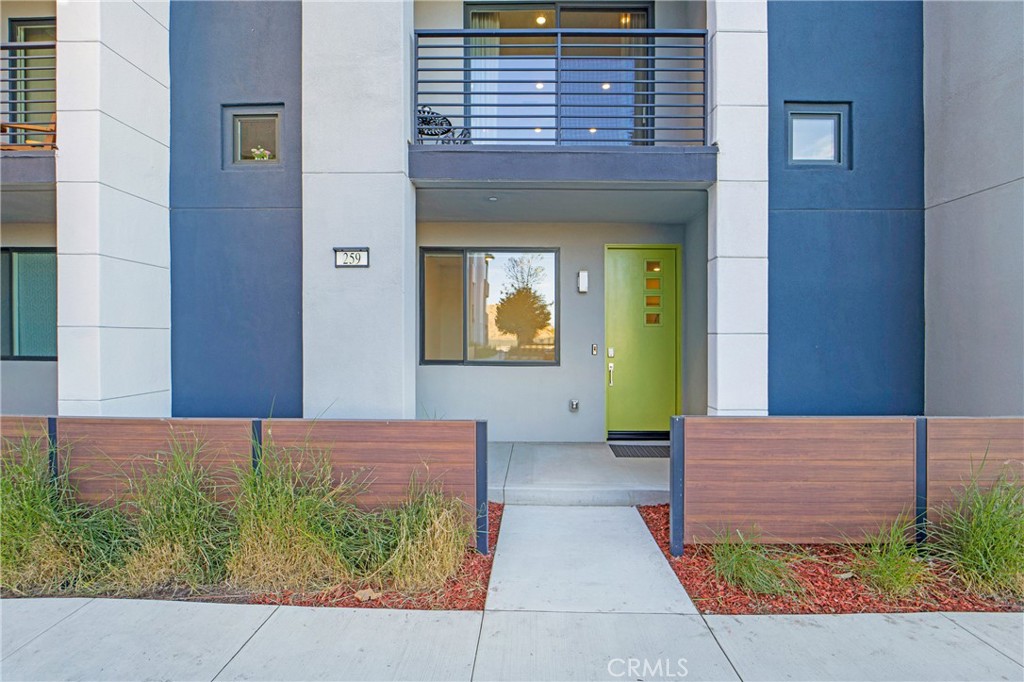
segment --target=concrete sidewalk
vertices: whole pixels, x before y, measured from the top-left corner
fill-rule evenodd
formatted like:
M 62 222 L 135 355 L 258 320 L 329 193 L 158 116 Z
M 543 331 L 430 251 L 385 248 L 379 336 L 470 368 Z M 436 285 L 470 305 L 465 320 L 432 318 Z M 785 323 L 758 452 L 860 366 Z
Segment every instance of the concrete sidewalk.
M 254 606 L 129 600 L 25 599 L 0 601 L 3 680 L 271 680 L 680 680 L 1022 680 L 1022 616 L 1018 614 L 919 614 L 897 615 L 703 617 L 678 614 L 570 613 L 513 611 L 437 612 Z

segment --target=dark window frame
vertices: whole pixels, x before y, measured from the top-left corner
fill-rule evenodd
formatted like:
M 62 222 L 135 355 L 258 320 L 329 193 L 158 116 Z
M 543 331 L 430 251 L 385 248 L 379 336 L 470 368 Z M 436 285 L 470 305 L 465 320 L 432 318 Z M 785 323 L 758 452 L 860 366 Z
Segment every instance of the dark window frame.
M 486 366 L 509 367 L 560 367 L 561 334 L 560 247 L 477 247 L 425 246 L 420 248 L 418 284 L 419 288 L 418 302 L 419 306 L 419 350 L 420 366 Z M 554 361 L 509 361 L 469 360 L 468 355 L 468 329 L 469 261 L 468 256 L 472 253 L 531 253 L 552 254 L 554 258 L 554 271 L 553 276 L 555 297 L 553 314 L 554 336 Z M 428 255 L 437 253 L 458 254 L 462 255 L 462 360 L 430 360 L 426 358 L 425 260 Z
M 561 13 L 562 9 L 577 10 L 624 11 L 632 11 L 645 10 L 647 14 L 647 30 L 655 29 L 655 0 L 625 0 L 621 2 L 589 2 L 551 0 L 546 2 L 542 0 L 503 3 L 485 0 L 478 0 L 464 2 L 463 20 L 465 30 L 470 28 L 472 11 L 552 10 L 555 14 L 555 25 L 550 27 L 545 26 L 539 29 L 549 31 L 561 28 Z
M 0 248 L 0 253 L 12 254 L 12 265 L 8 273 L 8 281 L 4 283 L 8 292 L 13 292 L 13 277 L 14 273 L 13 258 L 13 253 L 51 253 L 56 256 L 57 251 L 55 247 L 32 247 L 6 246 Z M 57 356 L 45 356 L 1 354 L 0 361 L 32 361 L 53 362 L 58 360 Z M 5 335 L 11 335 L 11 341 L 10 346 L 13 353 L 13 340 L 14 328 L 13 323 L 14 303 L 13 296 L 8 312 L 7 319 L 0 320 L 1 333 Z
M 254 169 L 260 169 L 266 171 L 282 170 L 284 166 L 281 142 L 284 138 L 285 114 L 285 106 L 281 101 L 261 104 L 222 104 L 222 169 L 230 171 L 248 171 Z M 236 160 L 235 155 L 239 142 L 236 136 L 236 117 L 274 117 L 276 121 L 275 139 L 276 147 L 273 158 L 265 161 L 247 160 Z
M 19 42 L 17 34 L 18 27 L 27 26 L 52 26 L 56 29 L 56 16 L 20 17 L 8 17 L 8 42 Z
M 852 102 L 810 102 L 786 101 L 784 105 L 786 145 L 786 167 L 794 169 L 829 169 L 850 170 L 853 166 L 852 139 Z M 793 123 L 796 118 L 822 118 L 828 117 L 837 119 L 835 146 L 839 159 L 829 160 L 795 159 L 793 146 L 794 142 Z

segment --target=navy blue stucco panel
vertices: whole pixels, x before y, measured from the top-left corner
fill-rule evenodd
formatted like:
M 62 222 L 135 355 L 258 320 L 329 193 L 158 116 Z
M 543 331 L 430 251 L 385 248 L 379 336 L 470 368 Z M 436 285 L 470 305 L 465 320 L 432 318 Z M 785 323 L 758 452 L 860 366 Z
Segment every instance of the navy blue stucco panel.
M 172 235 L 173 278 L 172 283 L 172 342 L 173 410 L 176 416 L 268 417 L 302 416 L 301 279 L 289 274 L 301 271 L 301 241 L 294 237 L 302 222 L 300 209 L 257 209 L 241 211 L 178 210 Z
M 774 414 L 917 414 L 922 412 L 924 386 L 922 8 L 920 2 L 771 2 L 769 8 L 769 413 Z M 850 103 L 851 164 L 849 168 L 793 167 L 787 164 L 785 102 Z
M 201 1 L 174 0 L 171 4 L 170 66 L 171 70 L 171 200 L 174 207 L 299 207 L 301 200 L 301 2 Z M 222 107 L 230 105 L 283 104 L 280 133 L 280 162 L 262 167 L 225 168 L 222 141 Z
M 288 417 L 302 415 L 301 98 L 301 2 L 197 2 L 174 0 L 171 4 L 171 220 L 172 412 L 176 416 Z M 239 168 L 224 162 L 224 105 L 277 105 L 281 113 L 279 163 Z
M 769 186 L 771 209 L 923 208 L 923 52 L 922 11 L 921 2 L 863 2 L 857 1 L 797 2 L 775 0 L 769 3 Z M 824 169 L 820 167 L 788 167 L 784 102 L 851 102 L 852 165 L 850 169 Z
M 924 322 L 923 297 L 923 213 L 916 211 L 797 211 L 772 224 L 769 246 L 769 373 L 770 413 L 786 415 L 813 414 L 855 415 L 870 414 L 918 414 L 922 411 Z

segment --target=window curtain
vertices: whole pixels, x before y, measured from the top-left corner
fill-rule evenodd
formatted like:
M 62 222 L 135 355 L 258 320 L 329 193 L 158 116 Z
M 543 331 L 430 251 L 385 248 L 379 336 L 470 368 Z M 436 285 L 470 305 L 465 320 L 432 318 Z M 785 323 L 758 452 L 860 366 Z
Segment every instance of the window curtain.
M 485 140 L 498 137 L 497 124 L 498 85 L 499 75 L 500 38 L 496 36 L 470 38 L 470 104 L 465 126 L 472 131 L 472 139 Z M 478 30 L 497 30 L 501 28 L 499 11 L 471 11 L 470 16 L 470 28 Z
M 649 70 L 654 67 L 654 38 L 646 36 L 624 38 L 626 44 L 635 46 L 628 49 L 624 52 L 634 60 L 634 129 L 632 137 L 633 144 L 647 145 L 653 143 L 654 131 L 649 128 L 654 127 L 653 107 L 654 103 L 653 84 L 642 82 L 654 79 L 654 72 Z M 626 29 L 644 30 L 648 28 L 648 16 L 646 11 L 632 11 L 624 14 Z

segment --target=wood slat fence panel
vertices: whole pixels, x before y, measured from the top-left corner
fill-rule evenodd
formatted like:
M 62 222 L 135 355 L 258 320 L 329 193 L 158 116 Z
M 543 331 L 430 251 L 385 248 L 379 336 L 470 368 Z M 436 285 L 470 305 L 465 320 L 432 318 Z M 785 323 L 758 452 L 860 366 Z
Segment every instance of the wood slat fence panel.
M 1018 481 L 1024 480 L 1024 418 L 929 418 L 927 427 L 928 453 L 928 498 L 930 517 L 935 517 L 942 506 L 952 502 L 956 493 L 974 474 L 981 483 L 990 483 L 1004 471 L 1016 476 Z
M 93 504 L 106 504 L 124 497 L 129 489 L 129 477 L 153 470 L 154 461 L 169 452 L 173 437 L 184 443 L 194 443 L 197 439 L 203 443 L 200 461 L 214 476 L 223 499 L 229 499 L 237 490 L 237 470 L 251 469 L 251 421 L 246 419 L 197 419 L 59 418 L 57 426 L 58 443 L 62 453 L 70 453 L 69 472 L 71 483 L 77 488 L 80 501 Z
M 48 421 L 46 417 L 2 416 L 0 420 L 0 455 L 6 457 L 10 452 L 11 446 L 17 446 L 25 435 L 37 442 L 44 452 L 48 449 Z
M 476 504 L 476 423 L 471 421 L 327 421 L 276 419 L 262 422 L 264 443 L 286 448 L 307 447 L 328 453 L 335 478 L 349 477 L 360 470 L 372 484 L 359 500 L 360 504 L 369 507 L 398 504 L 407 498 L 411 483 L 439 482 L 444 493 L 462 499 L 472 509 Z
M 862 537 L 905 513 L 913 517 L 915 500 L 915 422 L 914 418 L 720 417 L 687 417 L 685 421 L 683 537 L 686 543 L 712 541 L 718 532 L 757 527 L 763 540 L 770 542 L 833 542 Z

